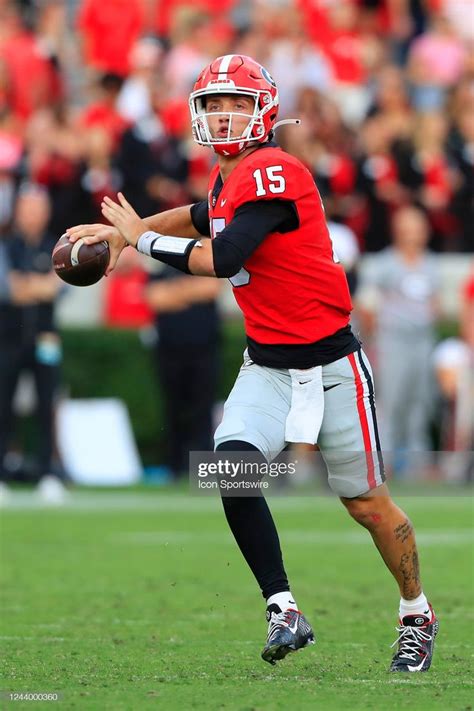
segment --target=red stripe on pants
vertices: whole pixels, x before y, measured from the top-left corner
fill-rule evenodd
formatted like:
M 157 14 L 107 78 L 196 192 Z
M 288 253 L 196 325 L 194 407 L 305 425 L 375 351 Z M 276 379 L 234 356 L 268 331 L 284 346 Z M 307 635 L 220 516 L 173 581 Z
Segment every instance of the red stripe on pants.
M 356 363 L 354 353 L 348 355 L 348 356 L 354 375 L 356 387 L 357 405 L 364 443 L 364 449 L 366 453 L 367 472 L 367 481 L 370 489 L 375 488 L 376 484 L 372 448 L 366 410 L 364 404 L 364 393 L 362 381 Z

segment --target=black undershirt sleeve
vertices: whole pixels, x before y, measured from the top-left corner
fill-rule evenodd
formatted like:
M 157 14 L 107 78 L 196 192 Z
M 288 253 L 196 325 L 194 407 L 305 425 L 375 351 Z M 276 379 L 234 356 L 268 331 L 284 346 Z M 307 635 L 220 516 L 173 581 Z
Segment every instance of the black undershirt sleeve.
M 299 219 L 294 202 L 275 199 L 267 201 L 255 201 L 246 203 L 238 207 L 231 222 L 212 242 L 214 269 L 217 277 L 231 277 L 238 273 L 248 258 L 270 233 L 277 232 L 283 233 L 293 231 L 299 227 Z
M 191 205 L 191 218 L 193 225 L 199 234 L 205 236 L 210 236 L 210 229 L 207 199 Z

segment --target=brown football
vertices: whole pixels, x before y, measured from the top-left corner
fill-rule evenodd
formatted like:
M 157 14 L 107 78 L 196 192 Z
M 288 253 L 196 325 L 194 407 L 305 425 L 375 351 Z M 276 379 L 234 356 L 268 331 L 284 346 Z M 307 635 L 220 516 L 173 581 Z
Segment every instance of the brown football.
M 75 286 L 88 286 L 94 284 L 104 275 L 109 263 L 110 254 L 108 243 L 104 241 L 90 245 L 85 244 L 83 239 L 79 239 L 75 243 L 71 243 L 66 235 L 62 235 L 56 244 L 52 253 L 52 262 L 54 270 L 63 281 Z

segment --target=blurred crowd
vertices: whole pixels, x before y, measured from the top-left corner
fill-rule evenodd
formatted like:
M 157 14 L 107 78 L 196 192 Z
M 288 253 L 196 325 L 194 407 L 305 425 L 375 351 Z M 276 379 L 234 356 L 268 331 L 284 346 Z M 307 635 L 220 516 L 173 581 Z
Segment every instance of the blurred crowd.
M 361 251 L 376 252 L 390 243 L 390 216 L 401 205 L 416 204 L 428 215 L 430 230 L 429 246 L 436 251 L 472 251 L 474 131 L 474 9 L 470 0 L 218 0 L 197 0 L 191 4 L 181 0 L 0 0 L 0 232 L 7 231 L 13 216 L 17 186 L 26 179 L 46 187 L 52 200 L 51 231 L 58 235 L 71 224 L 101 220 L 99 207 L 103 195 L 122 189 L 139 211 L 146 214 L 204 197 L 212 154 L 191 141 L 187 97 L 199 70 L 214 57 L 233 51 L 252 55 L 271 71 L 281 91 L 281 117 L 301 117 L 302 126 L 281 128 L 276 139 L 305 162 L 314 175 L 330 216 L 354 231 Z
M 0 482 L 7 475 L 1 468 L 12 426 L 12 402 L 21 367 L 30 367 L 36 380 L 45 439 L 50 443 L 60 346 L 51 311 L 61 292 L 47 258 L 56 239 L 71 225 L 102 221 L 100 206 L 103 196 L 122 190 L 140 214 L 146 215 L 205 198 L 214 153 L 193 143 L 187 98 L 200 69 L 217 56 L 232 52 L 251 55 L 269 69 L 280 90 L 280 118 L 301 118 L 302 124 L 278 128 L 276 140 L 309 167 L 322 195 L 334 244 L 345 268 L 356 303 L 355 324 L 373 352 L 386 450 L 432 448 L 433 373 L 437 378 L 438 414 L 437 446 L 449 450 L 472 450 L 472 396 L 474 275 L 463 288 L 459 335 L 433 354 L 439 311 L 439 275 L 431 253 L 474 253 L 474 3 L 468 0 L 184 0 L 0 0 L 0 324 L 1 328 L 0 423 Z M 168 464 L 175 475 L 185 468 L 183 456 L 190 447 L 208 448 L 218 355 L 217 286 L 177 274 L 147 275 L 134 251 L 126 250 L 104 294 L 104 319 L 107 324 L 137 327 L 154 324 L 159 336 L 156 348 L 157 375 L 164 391 L 167 421 L 175 428 L 169 438 Z M 201 355 L 203 392 L 179 392 L 175 386 Z M 359 256 L 375 252 L 375 269 L 358 281 Z M 38 476 L 52 471 L 52 445 L 40 451 Z M 198 420 L 207 427 L 191 431 L 204 398 L 205 408 Z M 175 337 L 185 332 L 195 340 L 184 343 Z

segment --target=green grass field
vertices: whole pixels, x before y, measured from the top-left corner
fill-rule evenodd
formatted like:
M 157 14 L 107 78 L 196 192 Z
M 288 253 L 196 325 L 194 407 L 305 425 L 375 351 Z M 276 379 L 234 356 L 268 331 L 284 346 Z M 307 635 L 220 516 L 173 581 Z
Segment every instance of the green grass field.
M 31 494 L 18 492 L 15 505 L 1 512 L 1 572 L 3 585 L 1 607 L 2 691 L 6 692 L 60 692 L 60 702 L 10 702 L 4 693 L 1 708 L 115 709 L 226 709 L 239 711 L 283 709 L 360 710 L 464 710 L 472 708 L 473 602 L 472 501 L 468 495 L 423 498 L 414 496 L 399 500 L 414 522 L 418 533 L 424 584 L 441 620 L 433 668 L 426 674 L 403 677 L 387 674 L 398 605 L 398 592 L 365 531 L 351 521 L 336 499 L 275 497 L 270 502 L 280 530 L 287 570 L 299 604 L 316 629 L 317 645 L 289 657 L 274 668 L 259 659 L 265 636 L 264 603 L 227 529 L 219 502 L 213 498 L 190 497 L 174 490 L 151 490 L 131 492 L 75 492 L 70 506 L 60 510 L 35 508 Z

